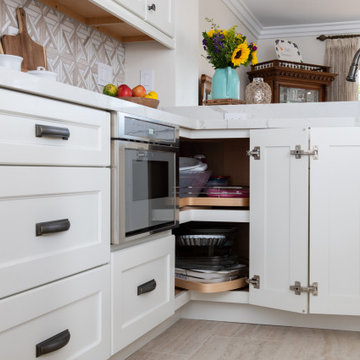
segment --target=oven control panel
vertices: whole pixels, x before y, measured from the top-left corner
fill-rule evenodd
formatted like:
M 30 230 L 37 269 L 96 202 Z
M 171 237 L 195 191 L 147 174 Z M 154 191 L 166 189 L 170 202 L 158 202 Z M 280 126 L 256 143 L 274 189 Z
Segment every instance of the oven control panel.
M 124 115 L 126 116 L 120 116 L 123 114 L 118 114 L 116 121 L 117 122 L 113 128 L 112 138 L 120 138 L 136 140 L 141 140 L 151 142 L 173 144 L 171 143 L 176 143 L 178 136 L 178 131 L 176 127 L 168 125 L 162 124 L 146 119 L 135 118 L 135 117 Z

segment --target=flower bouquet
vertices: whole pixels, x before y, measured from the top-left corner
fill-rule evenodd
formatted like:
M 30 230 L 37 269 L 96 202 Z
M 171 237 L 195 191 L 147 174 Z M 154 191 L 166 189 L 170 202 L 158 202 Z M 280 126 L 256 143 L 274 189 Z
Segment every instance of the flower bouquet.
M 212 99 L 230 98 L 239 99 L 239 77 L 234 69 L 239 67 L 257 63 L 257 47 L 253 42 L 247 44 L 246 36 L 236 32 L 236 26 L 232 26 L 229 30 L 221 29 L 210 19 L 206 18 L 207 21 L 211 23 L 211 30 L 207 32 L 202 32 L 203 40 L 202 42 L 204 49 L 207 53 L 206 59 L 211 63 L 216 70 L 212 82 Z

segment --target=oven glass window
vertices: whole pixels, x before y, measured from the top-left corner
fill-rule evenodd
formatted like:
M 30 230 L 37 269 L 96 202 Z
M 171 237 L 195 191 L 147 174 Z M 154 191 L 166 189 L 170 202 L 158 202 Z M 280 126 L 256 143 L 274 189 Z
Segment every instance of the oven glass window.
M 176 160 L 176 155 L 174 152 L 166 151 L 134 149 L 125 149 L 125 209 L 126 214 L 125 219 L 125 231 L 127 235 L 131 235 L 153 229 L 159 228 L 167 224 L 173 224 L 176 220 L 176 178 L 175 174 Z
M 133 160 L 132 168 L 133 174 L 133 180 L 134 180 L 132 192 L 133 200 L 135 201 L 151 199 L 164 198 L 170 196 L 169 191 L 169 163 L 166 161 L 145 161 Z

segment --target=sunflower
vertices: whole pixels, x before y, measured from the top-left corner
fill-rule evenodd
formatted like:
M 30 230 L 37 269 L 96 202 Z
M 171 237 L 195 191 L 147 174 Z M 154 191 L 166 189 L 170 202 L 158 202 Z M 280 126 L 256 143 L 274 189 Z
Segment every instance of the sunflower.
M 252 57 L 251 61 L 252 65 L 256 65 L 258 62 L 257 55 L 257 51 L 255 51 L 252 53 Z
M 233 65 L 238 66 L 247 62 L 250 54 L 250 50 L 247 44 L 245 43 L 243 43 L 239 45 L 238 46 L 234 51 L 232 55 L 231 62 L 232 60 Z
M 207 32 L 208 37 L 211 38 L 212 38 L 215 32 L 215 30 L 211 30 Z

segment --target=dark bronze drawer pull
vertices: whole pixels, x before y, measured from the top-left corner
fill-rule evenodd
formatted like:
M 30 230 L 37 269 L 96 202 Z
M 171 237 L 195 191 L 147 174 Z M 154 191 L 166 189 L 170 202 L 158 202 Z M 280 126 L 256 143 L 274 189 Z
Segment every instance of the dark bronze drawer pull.
M 48 339 L 36 345 L 36 357 L 39 357 L 45 354 L 47 354 L 55 351 L 60 349 L 65 346 L 69 342 L 71 335 L 68 329 L 67 329 Z
M 35 127 L 35 131 L 36 137 L 58 137 L 64 139 L 62 140 L 67 140 L 70 136 L 70 132 L 68 128 L 59 127 L 43 125 L 36 124 Z
M 63 219 L 59 220 L 52 221 L 37 223 L 36 226 L 36 236 L 40 236 L 45 234 L 49 234 L 59 232 L 65 231 L 69 230 L 70 226 L 71 225 L 69 220 L 67 219 Z
M 138 296 L 142 294 L 150 292 L 154 290 L 156 290 L 155 289 L 157 285 L 155 280 L 153 279 L 149 281 L 138 286 L 137 289 L 137 294 Z
M 156 6 L 154 3 L 152 4 L 149 6 L 148 5 L 148 10 L 151 11 L 151 10 L 156 11 Z

